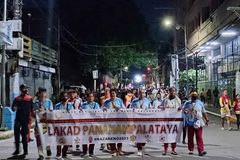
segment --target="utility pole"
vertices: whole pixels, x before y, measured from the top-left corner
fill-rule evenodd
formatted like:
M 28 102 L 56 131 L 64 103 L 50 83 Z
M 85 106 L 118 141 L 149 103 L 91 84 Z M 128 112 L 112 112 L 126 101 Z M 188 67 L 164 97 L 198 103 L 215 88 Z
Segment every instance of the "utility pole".
M 2 72 L 1 83 L 1 98 L 2 108 L 3 106 L 2 110 L 1 115 L 2 113 L 1 119 L 2 117 L 1 124 L 1 129 L 4 129 L 5 128 L 4 119 L 4 113 L 3 113 L 5 105 L 6 105 L 6 72 L 5 68 L 6 60 L 5 62 L 6 52 L 6 46 L 4 43 L 2 46 L 2 51 L 1 68 Z M 7 16 L 7 0 L 4 0 L 3 17 L 3 22 L 6 22 Z
M 179 92 L 179 87 L 178 83 L 179 77 L 179 66 L 178 59 L 179 61 L 178 56 L 178 55 L 177 51 L 178 53 L 177 40 L 177 33 L 175 27 L 174 30 L 174 46 L 173 44 L 174 50 L 174 58 L 172 60 L 174 64 L 175 67 L 173 68 L 176 70 L 173 70 L 174 74 L 175 87 Z
M 197 62 L 198 56 L 198 52 L 196 52 L 195 55 L 195 65 L 196 79 L 196 93 L 198 90 L 198 66 Z
M 188 96 L 189 92 L 189 86 L 188 82 L 189 78 L 188 72 L 189 68 L 188 70 L 189 66 L 188 68 L 188 61 L 187 46 L 187 34 L 186 25 L 185 23 L 183 28 L 184 34 L 184 39 L 185 49 L 185 53 L 186 67 L 187 80 L 186 84 L 187 82 L 186 87 L 186 96 Z
M 123 75 L 123 70 L 124 69 L 120 68 L 120 89 L 122 87 Z
M 18 20 L 21 19 L 22 15 L 22 9 L 23 1 L 21 0 L 13 0 L 13 18 L 14 20 Z
M 58 15 L 58 35 L 57 33 L 58 45 L 57 60 L 57 78 L 58 76 L 57 81 L 57 87 L 58 93 L 60 93 L 61 83 L 61 73 L 60 68 L 61 62 L 60 64 L 61 56 L 61 27 L 60 18 Z

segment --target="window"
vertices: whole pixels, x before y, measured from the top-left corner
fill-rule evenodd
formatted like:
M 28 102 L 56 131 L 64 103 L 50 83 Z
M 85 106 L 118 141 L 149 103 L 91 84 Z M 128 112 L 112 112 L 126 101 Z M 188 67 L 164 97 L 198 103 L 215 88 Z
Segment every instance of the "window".
M 218 63 L 213 63 L 213 79 L 214 81 L 218 80 Z
M 226 49 L 225 56 L 231 55 L 233 51 L 232 49 L 233 49 L 232 45 L 232 41 L 231 41 L 227 43 L 226 44 Z
M 239 45 L 238 44 L 238 38 L 237 38 L 233 40 L 233 54 L 237 54 L 238 52 Z
M 240 36 L 238 36 L 238 53 L 240 56 Z
M 215 57 L 221 55 L 220 48 L 213 50 L 213 57 Z

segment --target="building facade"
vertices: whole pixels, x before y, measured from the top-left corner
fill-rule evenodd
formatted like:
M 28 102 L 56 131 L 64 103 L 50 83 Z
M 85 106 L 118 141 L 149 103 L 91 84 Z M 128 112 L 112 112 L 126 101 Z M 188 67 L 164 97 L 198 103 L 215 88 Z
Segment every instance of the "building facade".
M 36 93 L 39 87 L 43 87 L 47 89 L 48 94 L 50 98 L 52 98 L 54 89 L 56 85 L 56 81 L 57 77 L 56 74 L 57 60 L 56 55 L 56 51 L 26 36 L 23 35 L 21 36 L 22 40 L 22 50 L 18 51 L 9 50 L 8 52 L 9 58 L 8 56 L 7 67 L 6 88 L 7 94 L 6 100 L 8 105 L 12 104 L 13 100 L 19 93 L 19 85 L 26 84 L 29 88 L 29 95 L 34 96 Z
M 207 90 L 209 89 L 213 91 L 217 87 L 219 91 L 225 88 L 229 90 L 230 95 L 234 96 L 233 95 L 235 91 L 236 81 L 236 73 L 240 68 L 240 17 L 228 7 L 240 7 L 240 0 L 185 0 L 183 8 L 185 12 L 185 20 L 187 47 L 191 52 L 188 53 L 188 57 L 190 58 L 197 55 L 197 59 L 202 59 L 201 63 L 197 63 L 200 61 L 196 61 L 196 65 L 195 67 L 198 71 L 198 83 L 197 88 L 200 90 L 204 89 Z

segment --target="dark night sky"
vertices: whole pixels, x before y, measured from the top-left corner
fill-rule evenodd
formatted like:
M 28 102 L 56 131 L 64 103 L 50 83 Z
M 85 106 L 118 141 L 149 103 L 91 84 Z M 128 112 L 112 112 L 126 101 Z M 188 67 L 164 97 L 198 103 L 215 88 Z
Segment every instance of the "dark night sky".
M 158 41 L 163 40 L 169 40 L 171 34 L 165 30 L 161 29 L 161 18 L 163 14 L 168 14 L 166 10 L 157 10 L 154 8 L 165 7 L 170 7 L 174 4 L 166 0 L 70 0 L 24 0 L 23 21 L 23 32 L 28 35 L 29 31 L 28 28 L 29 20 L 27 17 L 27 13 L 32 13 L 30 28 L 30 36 L 46 44 L 48 44 L 56 48 L 56 42 L 57 15 L 59 10 L 62 27 L 61 35 L 74 44 L 79 50 L 92 54 L 97 52 L 96 49 L 84 47 L 78 43 L 97 44 L 104 44 L 110 41 L 112 41 L 117 44 L 121 44 L 142 43 L 146 41 L 152 44 L 152 50 L 156 52 L 158 45 Z M 71 82 L 69 83 L 82 83 L 78 80 L 82 79 L 84 82 L 90 80 L 88 74 L 82 74 L 82 69 L 85 63 L 90 59 L 94 59 L 94 57 L 80 54 L 71 48 L 62 38 L 61 43 L 62 78 Z M 79 40 L 76 40 L 66 32 L 69 31 Z
M 170 37 L 170 36 L 166 29 L 162 27 L 161 21 L 163 16 L 171 14 L 172 10 L 171 9 L 169 10 L 165 8 L 173 8 L 174 4 L 174 0 L 134 0 L 134 1 L 138 7 L 141 13 L 144 15 L 146 23 L 149 25 L 149 29 L 151 36 L 155 42 L 161 41 L 165 41 L 169 39 Z

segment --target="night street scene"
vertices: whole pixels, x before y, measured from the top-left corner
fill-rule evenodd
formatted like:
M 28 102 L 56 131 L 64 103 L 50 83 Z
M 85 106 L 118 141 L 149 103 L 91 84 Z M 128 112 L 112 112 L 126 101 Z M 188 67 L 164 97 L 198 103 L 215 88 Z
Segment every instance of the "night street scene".
M 0 0 L 0 159 L 53 160 L 110 159 L 183 160 L 240 160 L 240 0 Z

